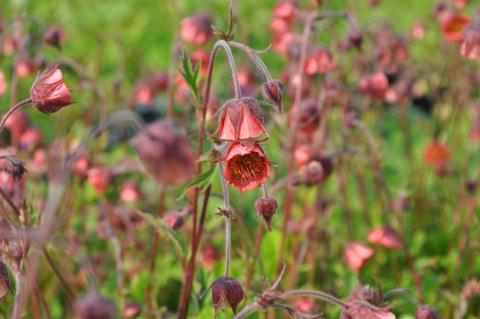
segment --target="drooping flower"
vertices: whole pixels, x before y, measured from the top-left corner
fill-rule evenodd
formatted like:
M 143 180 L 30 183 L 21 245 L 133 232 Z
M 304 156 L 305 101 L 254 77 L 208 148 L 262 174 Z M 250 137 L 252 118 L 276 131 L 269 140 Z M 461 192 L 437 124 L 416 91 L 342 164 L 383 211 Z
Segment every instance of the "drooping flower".
M 78 317 L 80 319 L 111 319 L 115 318 L 116 311 L 114 303 L 112 301 L 101 296 L 95 292 L 91 292 L 83 298 L 75 302 L 74 307 L 74 312 Z
M 257 100 L 252 97 L 242 97 L 229 100 L 225 104 L 221 109 L 219 119 L 219 126 L 216 134 L 220 140 L 230 141 L 247 140 L 257 138 L 266 132 L 264 125 L 264 118 Z
M 294 21 L 297 17 L 297 13 L 296 13 L 298 5 L 296 1 L 290 0 L 284 0 L 277 4 L 274 9 L 273 12 L 274 17 L 282 19 L 290 23 Z
M 284 86 L 282 82 L 278 80 L 272 80 L 267 82 L 262 85 L 262 92 L 265 99 L 266 100 L 274 105 L 277 111 L 281 112 L 282 110 L 282 102 L 283 90 Z
M 213 38 L 213 31 L 211 26 L 213 22 L 213 19 L 211 15 L 207 13 L 200 13 L 186 18 L 182 20 L 181 24 L 180 35 L 183 40 L 188 43 L 196 45 L 203 45 Z
M 403 244 L 402 239 L 400 235 L 395 229 L 390 226 L 382 226 L 384 227 L 377 228 L 371 231 L 368 236 L 368 242 L 372 244 L 379 245 L 389 249 L 397 250 L 402 248 Z
M 121 186 L 120 193 L 120 197 L 122 201 L 128 203 L 137 201 L 143 198 L 143 194 L 138 183 L 135 181 L 127 181 Z
M 442 25 L 442 30 L 445 37 L 448 41 L 453 42 L 459 42 L 463 40 L 463 32 L 466 27 L 470 24 L 470 18 L 466 16 L 460 14 L 456 14 L 448 18 Z
M 373 306 L 377 307 L 381 306 L 383 297 L 381 291 L 378 290 L 369 285 L 364 285 L 359 287 L 352 292 L 347 299 L 347 302 L 350 304 L 356 302 L 365 302 Z M 344 309 L 341 314 L 341 319 L 353 319 L 353 317 Z
M 324 48 L 318 48 L 314 50 L 307 56 L 304 67 L 305 73 L 309 75 L 321 74 L 325 74 L 332 71 L 336 69 L 337 66 L 330 51 Z
M 147 171 L 155 177 L 158 183 L 169 185 L 177 185 L 186 182 L 193 176 L 195 168 L 194 165 L 194 157 L 193 152 L 185 135 L 171 123 L 167 121 L 160 120 L 150 124 L 137 135 L 133 143 Z
M 295 128 L 304 133 L 308 135 L 312 134 L 316 131 L 319 126 L 321 117 L 321 110 L 317 102 L 313 99 L 307 99 L 303 101 L 302 100 L 301 104 L 293 106 L 290 111 L 291 116 L 290 118 L 290 122 Z
M 214 305 L 216 311 L 223 309 L 230 306 L 235 314 L 238 306 L 246 297 L 240 282 L 235 279 L 227 276 L 223 276 L 214 281 L 211 287 L 212 295 L 212 301 Z
M 480 61 L 480 26 L 477 24 L 466 28 L 463 34 L 463 41 L 460 48 L 460 52 L 462 56 L 466 58 L 475 60 Z
M 270 170 L 271 164 L 265 153 L 259 144 L 251 141 L 247 141 L 243 142 L 234 142 L 227 151 L 222 159 L 226 164 L 224 176 L 228 184 L 232 185 L 233 187 L 242 191 L 247 191 L 255 188 L 264 183 L 270 175 Z
M 61 70 L 56 67 L 39 75 L 39 76 L 33 84 L 30 91 L 32 103 L 40 112 L 47 113 L 53 113 L 64 107 L 73 103 L 72 97 L 68 88 L 65 84 Z
M 425 162 L 429 164 L 434 166 L 439 167 L 445 166 L 449 162 L 450 158 L 450 152 L 447 146 L 437 141 L 435 141 L 426 147 L 424 154 L 424 158 Z
M 114 181 L 114 175 L 110 169 L 102 167 L 96 167 L 88 170 L 88 181 L 98 194 L 104 194 Z
M 348 244 L 345 249 L 344 254 L 345 260 L 350 269 L 356 271 L 361 270 L 366 264 L 374 255 L 374 251 L 370 248 L 361 243 L 355 242 L 354 243 Z

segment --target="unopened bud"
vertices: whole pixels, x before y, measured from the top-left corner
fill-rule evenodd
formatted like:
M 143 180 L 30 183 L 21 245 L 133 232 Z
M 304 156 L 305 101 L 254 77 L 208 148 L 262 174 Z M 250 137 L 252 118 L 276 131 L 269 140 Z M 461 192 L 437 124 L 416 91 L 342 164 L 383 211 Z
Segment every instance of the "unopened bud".
M 271 223 L 272 219 L 276 212 L 278 207 L 277 201 L 273 198 L 268 197 L 264 197 L 257 200 L 255 204 L 257 215 L 261 216 L 264 219 L 269 230 L 271 230 Z
M 246 296 L 241 285 L 239 281 L 231 277 L 226 276 L 222 276 L 215 281 L 211 286 L 212 294 L 212 300 L 216 311 L 229 307 L 230 307 L 235 314 L 238 306 Z

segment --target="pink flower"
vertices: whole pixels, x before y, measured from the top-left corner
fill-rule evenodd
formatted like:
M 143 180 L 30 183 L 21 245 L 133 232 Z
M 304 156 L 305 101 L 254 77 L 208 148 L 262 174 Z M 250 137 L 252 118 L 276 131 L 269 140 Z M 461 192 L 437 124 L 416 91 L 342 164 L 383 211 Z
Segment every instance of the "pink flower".
M 403 242 L 399 234 L 396 230 L 389 226 L 382 226 L 384 227 L 377 228 L 370 232 L 368 236 L 368 242 L 372 244 L 379 245 L 389 249 L 398 250 L 402 248 Z
M 442 25 L 442 30 L 445 37 L 448 41 L 453 42 L 459 42 L 463 40 L 463 32 L 465 28 L 470 24 L 470 18 L 463 15 L 457 14 L 447 19 Z
M 464 34 L 463 41 L 460 48 L 460 52 L 463 57 L 470 59 L 476 60 L 480 62 L 480 27 L 477 25 L 465 28 Z
M 374 254 L 373 250 L 361 243 L 355 242 L 354 243 L 348 244 L 344 252 L 344 256 L 348 266 L 352 270 L 357 271 L 362 269 Z
M 113 173 L 107 168 L 99 167 L 89 169 L 88 174 L 88 180 L 92 186 L 98 194 L 104 194 L 112 183 L 113 183 L 114 177 Z
M 120 192 L 120 198 L 121 198 L 123 202 L 128 203 L 137 201 L 143 198 L 143 195 L 137 182 L 133 181 L 126 181 L 122 186 Z
M 213 22 L 212 16 L 207 13 L 200 13 L 193 16 L 188 17 L 182 20 L 181 24 L 180 35 L 183 40 L 188 43 L 198 45 L 202 45 L 206 44 L 209 40 L 213 38 L 213 31 L 211 26 Z
M 222 159 L 226 164 L 224 175 L 227 183 L 242 191 L 247 191 L 255 188 L 264 183 L 270 175 L 270 170 L 271 164 L 269 160 L 260 145 L 254 142 L 243 143 L 235 142 L 230 147 Z
M 219 125 L 217 133 L 219 139 L 229 141 L 233 141 L 253 139 L 258 137 L 265 133 L 264 120 L 259 104 L 255 98 L 249 97 L 244 97 L 228 100 L 221 109 L 221 113 L 219 121 Z
M 64 107 L 73 103 L 68 87 L 64 83 L 64 79 L 61 70 L 56 67 L 48 71 L 41 74 L 36 80 L 32 86 L 30 91 L 32 103 L 40 112 L 47 113 L 53 113 Z
M 387 76 L 382 72 L 377 72 L 361 79 L 359 84 L 359 88 L 361 92 L 372 97 L 380 100 L 384 98 L 388 90 L 389 86 L 389 82 Z
M 447 146 L 437 141 L 435 141 L 426 147 L 424 154 L 424 158 L 425 162 L 431 165 L 438 167 L 444 166 L 449 163 L 450 157 L 450 152 Z
M 305 73 L 309 75 L 324 74 L 335 70 L 337 66 L 334 60 L 332 55 L 329 50 L 323 48 L 319 48 L 312 51 L 306 59 L 304 67 Z
M 382 308 L 379 308 L 368 303 L 363 301 L 356 301 L 349 304 L 345 310 L 348 315 L 349 315 L 351 319 L 394 319 L 396 318 L 394 314 L 386 309 Z

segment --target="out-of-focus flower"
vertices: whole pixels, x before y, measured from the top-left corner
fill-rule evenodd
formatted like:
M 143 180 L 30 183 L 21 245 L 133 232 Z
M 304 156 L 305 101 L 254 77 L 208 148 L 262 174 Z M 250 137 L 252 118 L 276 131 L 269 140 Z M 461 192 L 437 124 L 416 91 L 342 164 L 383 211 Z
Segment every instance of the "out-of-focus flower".
M 75 302 L 74 307 L 74 312 L 76 316 L 80 319 L 111 319 L 115 318 L 116 312 L 115 306 L 112 301 L 101 296 L 95 292 L 91 292 L 83 298 Z
M 304 314 L 318 314 L 319 310 L 318 306 L 317 305 L 314 300 L 306 298 L 299 298 L 294 301 L 294 307 L 300 312 Z
M 180 35 L 183 40 L 188 43 L 196 45 L 203 45 L 213 38 L 213 31 L 211 26 L 213 22 L 213 19 L 211 15 L 207 13 L 198 13 L 198 14 L 188 17 L 182 20 L 181 24 Z
M 280 112 L 282 111 L 282 102 L 283 90 L 284 86 L 282 82 L 278 80 L 270 80 L 262 85 L 262 92 L 265 99 L 267 101 L 271 103 L 275 106 L 276 110 Z
M 429 164 L 434 166 L 439 167 L 445 166 L 449 162 L 450 158 L 450 152 L 448 148 L 443 144 L 437 141 L 435 141 L 426 147 L 424 154 L 424 158 L 425 162 Z
M 421 22 L 416 22 L 411 31 L 411 34 L 414 39 L 419 40 L 423 39 L 425 37 L 426 33 L 426 26 Z
M 301 102 L 300 106 L 294 105 L 290 111 L 291 117 L 290 123 L 294 126 L 300 131 L 306 134 L 310 135 L 314 133 L 317 129 L 320 123 L 320 119 L 321 111 L 315 100 L 311 99 L 308 99 Z
M 16 75 L 20 78 L 24 78 L 32 75 L 36 72 L 36 68 L 34 63 L 29 57 L 23 56 L 24 57 L 20 57 L 16 63 L 15 69 Z
M 43 39 L 46 43 L 58 49 L 61 49 L 61 46 L 65 38 L 65 33 L 63 29 L 57 26 L 51 26 L 45 33 Z
M 4 95 L 6 93 L 8 85 L 4 74 L 1 70 L 0 73 L 0 97 Z
M 163 218 L 164 221 L 171 229 L 176 230 L 180 229 L 185 223 L 187 215 L 182 212 L 171 212 L 166 214 Z
M 460 52 L 462 56 L 466 58 L 475 60 L 480 61 L 480 26 L 476 24 L 468 27 L 464 30 L 463 37 L 463 41 L 460 48 Z
M 72 97 L 68 88 L 65 84 L 61 70 L 58 68 L 52 68 L 52 69 L 41 74 L 39 76 L 33 84 L 30 91 L 32 103 L 40 112 L 47 113 L 53 113 L 64 107 L 73 103 Z
M 110 169 L 102 167 L 96 167 L 88 170 L 88 181 L 99 195 L 105 193 L 109 186 L 113 183 L 114 179 L 114 175 Z
M 424 305 L 424 306 L 419 307 L 416 313 L 415 319 L 439 319 L 441 318 L 439 314 L 433 309 L 431 307 L 427 306 Z
M 14 139 L 19 139 L 22 134 L 28 129 L 29 125 L 29 121 L 27 116 L 24 112 L 20 111 L 17 111 L 12 113 L 10 117 L 8 117 L 5 123 L 5 125 L 10 131 Z
M 158 183 L 169 185 L 177 185 L 186 182 L 193 176 L 195 168 L 194 165 L 194 157 L 193 152 L 185 135 L 171 123 L 167 121 L 161 120 L 150 124 L 136 136 L 133 143 L 147 171 L 155 177 Z
M 22 149 L 29 150 L 33 150 L 38 147 L 42 143 L 43 135 L 42 131 L 39 129 L 30 127 L 21 135 L 20 140 L 20 146 Z
M 296 1 L 290 0 L 284 0 L 277 4 L 274 9 L 273 12 L 274 17 L 282 19 L 288 22 L 292 22 L 296 19 L 297 15 L 296 13 L 298 5 Z
M 48 167 L 48 152 L 43 148 L 41 148 L 36 150 L 33 156 L 33 160 L 31 164 L 31 170 L 37 173 L 44 173 L 47 171 Z
M 254 139 L 260 136 L 266 132 L 264 125 L 264 118 L 257 100 L 252 97 L 242 97 L 229 100 L 225 104 L 221 109 L 221 113 L 219 117 L 219 123 L 218 130 L 216 134 L 220 140 L 233 141 Z
M 276 212 L 278 207 L 278 203 L 277 202 L 274 198 L 268 197 L 258 198 L 255 204 L 256 211 L 257 215 L 261 216 L 264 220 L 269 230 L 271 230 L 271 223 L 272 219 Z
M 138 318 L 142 313 L 142 307 L 139 303 L 135 303 L 134 301 L 134 303 L 130 303 L 125 305 L 123 312 L 125 318 Z
M 374 98 L 379 99 L 383 99 L 385 96 L 389 87 L 389 82 L 387 76 L 382 72 L 377 72 L 368 76 L 362 77 L 359 84 L 359 88 L 361 92 Z
M 309 75 L 321 74 L 325 74 L 332 71 L 336 69 L 337 66 L 330 51 L 324 48 L 316 48 L 307 56 L 304 67 L 305 73 Z
M 460 14 L 456 14 L 447 19 L 442 25 L 442 30 L 445 37 L 448 41 L 453 42 L 461 42 L 463 39 L 463 31 L 471 22 L 469 17 Z
M 227 183 L 242 191 L 247 191 L 255 188 L 264 183 L 270 175 L 270 170 L 271 164 L 265 153 L 259 144 L 254 142 L 247 141 L 243 142 L 236 142 L 232 144 L 223 157 L 222 161 L 226 163 L 224 175 Z
M 379 245 L 389 249 L 398 250 L 402 248 L 403 244 L 402 239 L 400 235 L 395 229 L 390 226 L 382 226 L 384 227 L 377 228 L 371 231 L 368 236 L 368 242 L 372 244 Z
M 211 287 L 212 295 L 212 301 L 214 305 L 216 311 L 229 307 L 233 310 L 234 314 L 236 311 L 238 306 L 246 297 L 246 296 L 240 283 L 236 279 L 227 276 L 223 276 L 214 281 Z
M 274 50 L 287 58 L 294 58 L 298 56 L 300 51 L 299 50 L 301 39 L 299 35 L 293 32 L 281 32 L 283 33 L 278 33 L 273 36 L 272 42 L 272 46 Z
M 346 311 L 351 319 L 394 319 L 396 318 L 394 314 L 386 309 L 376 307 L 372 305 L 362 301 L 355 301 L 355 302 L 348 304 Z
M 88 176 L 88 172 L 90 168 L 90 160 L 88 156 L 84 155 L 85 156 L 81 156 L 78 158 L 73 166 L 73 170 L 74 172 L 77 176 L 86 177 Z
M 7 37 L 4 39 L 3 46 L 3 53 L 6 55 L 11 55 L 17 52 L 17 51 L 19 47 L 19 42 L 18 38 L 14 37 Z
M 352 270 L 357 271 L 362 269 L 366 264 L 374 255 L 374 251 L 370 248 L 361 243 L 355 242 L 347 245 L 344 252 L 344 256 L 348 266 Z
M 459 10 L 464 8 L 469 2 L 469 0 L 454 0 L 454 4 L 457 9 L 459 9 Z
M 382 302 L 382 296 L 381 292 L 375 289 L 369 285 L 363 285 L 356 289 L 351 293 L 347 299 L 347 303 L 360 302 L 365 302 L 371 305 L 376 306 L 380 306 Z M 353 319 L 351 315 L 344 310 L 343 310 L 341 314 L 341 319 Z
M 121 186 L 120 193 L 120 197 L 123 202 L 128 203 L 137 201 L 142 199 L 143 195 L 139 186 L 137 182 L 135 181 L 127 181 Z
M 328 178 L 332 172 L 334 167 L 332 161 L 330 157 L 322 156 L 317 157 L 312 157 L 310 161 L 300 169 L 301 182 L 308 186 L 316 185 L 322 182 Z
M 215 246 L 208 244 L 206 245 L 205 245 L 202 251 L 202 263 L 204 267 L 208 270 L 212 270 L 217 263 L 221 260 L 221 254 Z

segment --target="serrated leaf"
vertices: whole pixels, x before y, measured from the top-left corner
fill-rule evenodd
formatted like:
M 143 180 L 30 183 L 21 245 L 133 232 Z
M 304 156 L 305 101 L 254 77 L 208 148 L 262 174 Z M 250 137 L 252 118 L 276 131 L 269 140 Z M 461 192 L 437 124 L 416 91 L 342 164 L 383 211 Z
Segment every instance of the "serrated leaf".
M 215 176 L 217 165 L 214 165 L 207 171 L 193 180 L 185 186 L 180 197 L 176 200 L 179 200 L 183 198 L 188 190 L 192 188 L 196 187 L 200 189 L 200 191 L 204 190 L 211 182 L 212 181 L 214 176 Z
M 183 55 L 181 67 L 178 68 L 186 83 L 194 95 L 195 99 L 199 100 L 199 90 L 200 74 L 199 70 L 201 69 L 199 64 L 193 66 L 191 59 L 189 59 L 185 51 Z
M 169 239 L 174 245 L 178 253 L 183 257 L 187 256 L 187 247 L 183 238 L 179 234 L 174 231 L 160 218 L 158 218 L 150 214 L 137 210 L 137 213 L 143 217 L 147 222 L 163 235 Z

